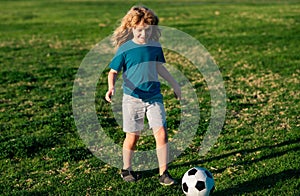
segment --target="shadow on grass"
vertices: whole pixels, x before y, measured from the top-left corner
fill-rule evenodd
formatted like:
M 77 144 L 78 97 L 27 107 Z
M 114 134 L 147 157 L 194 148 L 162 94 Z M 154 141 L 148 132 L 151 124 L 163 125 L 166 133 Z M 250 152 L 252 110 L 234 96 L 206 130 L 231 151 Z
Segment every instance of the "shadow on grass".
M 193 161 L 181 164 L 175 165 L 171 165 L 170 168 L 174 168 L 195 165 L 200 165 L 206 162 L 210 162 L 216 160 L 224 159 L 231 156 L 235 156 L 236 154 L 240 154 L 244 155 L 261 151 L 266 151 L 265 154 L 258 158 L 245 160 L 239 160 L 234 163 L 234 165 L 246 165 L 255 163 L 276 157 L 282 156 L 289 152 L 294 151 L 296 152 L 300 150 L 299 142 L 298 138 L 294 140 L 285 141 L 274 145 L 267 145 L 256 148 L 239 150 L 206 159 Z M 263 176 L 237 185 L 231 188 L 214 192 L 214 195 L 224 195 L 225 192 L 227 196 L 228 195 L 238 195 L 250 193 L 254 192 L 258 190 L 262 190 L 272 188 L 272 186 L 276 185 L 276 182 L 288 180 L 292 178 L 299 178 L 300 174 L 300 169 L 290 169 L 279 173 L 275 173 L 268 176 Z M 216 169 L 215 173 L 221 173 L 227 169 L 227 167 Z M 290 147 L 286 149 L 279 149 L 282 147 L 286 147 L 290 145 L 295 145 L 298 144 L 297 146 Z
M 221 195 L 219 196 L 228 195 L 238 195 L 256 192 L 256 191 L 269 189 L 276 185 L 276 182 L 280 182 L 287 181 L 292 178 L 299 178 L 300 174 L 300 170 L 298 169 L 289 169 L 291 170 L 287 170 L 267 176 L 263 176 L 237 185 L 233 187 L 224 190 L 216 191 L 215 191 L 213 195 Z
M 211 162 L 211 161 L 223 159 L 238 154 L 243 154 L 241 155 L 253 153 L 265 150 L 272 151 L 268 154 L 259 158 L 252 160 L 248 160 L 240 161 L 236 162 L 236 164 L 243 165 L 258 162 L 263 160 L 268 159 L 282 155 L 283 155 L 290 151 L 298 151 L 300 150 L 300 146 L 295 146 L 295 147 L 284 150 L 279 150 L 280 146 L 281 147 L 287 146 L 295 144 L 299 144 L 299 140 L 295 138 L 295 140 L 284 141 L 284 142 L 273 145 L 268 145 L 257 147 L 259 148 L 247 149 L 239 150 L 228 153 L 213 157 L 201 160 L 198 160 L 185 163 L 176 165 L 175 164 L 170 167 L 178 167 L 194 165 L 200 165 L 206 162 Z M 225 168 L 217 170 L 218 173 L 223 171 L 227 168 Z
M 48 137 L 47 136 L 24 136 L 16 139 L 12 139 L 8 141 L 1 142 L 0 149 L 0 158 L 3 159 L 28 158 L 32 158 L 37 156 L 41 156 L 45 157 L 48 156 L 57 160 L 66 161 L 74 161 L 83 160 L 91 157 L 92 153 L 84 147 L 79 147 L 73 148 L 61 146 L 62 144 L 59 138 L 61 136 L 56 134 Z

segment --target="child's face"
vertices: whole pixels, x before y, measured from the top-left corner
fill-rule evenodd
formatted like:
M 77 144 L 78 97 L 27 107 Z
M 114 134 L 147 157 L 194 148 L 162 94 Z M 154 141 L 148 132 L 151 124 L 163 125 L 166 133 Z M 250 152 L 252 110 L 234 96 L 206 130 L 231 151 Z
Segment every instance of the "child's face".
M 133 41 L 136 43 L 140 44 L 144 44 L 148 42 L 148 40 L 150 37 L 152 33 L 152 30 L 151 25 L 143 24 L 138 24 L 137 26 L 132 29 L 133 35 Z

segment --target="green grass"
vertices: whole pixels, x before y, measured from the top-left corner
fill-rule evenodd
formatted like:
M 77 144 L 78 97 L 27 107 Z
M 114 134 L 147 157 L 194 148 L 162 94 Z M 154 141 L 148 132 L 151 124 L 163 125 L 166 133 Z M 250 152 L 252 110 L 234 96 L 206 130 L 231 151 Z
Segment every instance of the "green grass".
M 215 195 L 299 195 L 300 185 L 300 153 L 299 95 L 300 33 L 300 4 L 297 0 L 279 1 L 239 0 L 218 2 L 205 0 L 199 1 L 178 0 L 170 2 L 157 0 L 142 2 L 153 9 L 160 17 L 162 25 L 176 28 L 189 34 L 200 41 L 208 50 L 218 64 L 224 80 L 227 97 L 227 108 L 226 121 L 218 140 L 209 153 L 202 157 L 198 156 L 198 150 L 209 121 L 210 103 L 209 93 L 203 78 L 187 69 L 170 55 L 167 60 L 178 64 L 197 90 L 199 99 L 201 120 L 197 134 L 189 148 L 170 164 L 170 173 L 179 180 L 191 166 L 200 166 L 208 168 L 214 175 L 216 186 Z M 118 174 L 119 170 L 103 162 L 92 154 L 81 140 L 74 122 L 72 107 L 72 91 L 74 79 L 81 62 L 85 56 L 94 45 L 111 34 L 118 21 L 135 2 L 121 1 L 75 1 L 70 0 L 58 1 L 0 1 L 0 8 L 0 112 L 0 172 L 0 194 L 5 195 L 151 195 L 183 195 L 180 185 L 169 187 L 160 186 L 157 179 L 157 170 L 142 171 L 143 178 L 135 184 L 124 183 Z M 105 78 L 99 82 L 96 101 L 98 113 L 109 117 L 98 119 L 116 143 L 122 144 L 124 135 L 111 116 L 110 107 L 103 99 L 107 86 Z M 166 101 L 170 131 L 177 128 L 179 110 L 175 102 L 166 90 Z M 153 140 L 147 136 L 143 142 L 151 142 L 144 148 L 153 148 Z

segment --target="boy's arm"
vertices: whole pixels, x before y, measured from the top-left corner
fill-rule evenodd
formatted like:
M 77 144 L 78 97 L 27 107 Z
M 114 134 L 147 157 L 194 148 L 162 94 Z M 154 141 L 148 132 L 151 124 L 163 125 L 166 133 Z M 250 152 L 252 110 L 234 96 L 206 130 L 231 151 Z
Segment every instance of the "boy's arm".
M 159 75 L 169 83 L 172 87 L 174 91 L 175 96 L 179 101 L 181 98 L 181 88 L 177 81 L 176 81 L 168 71 L 163 65 L 162 63 L 157 63 L 157 71 Z
M 116 70 L 111 69 L 108 74 L 108 90 L 105 96 L 106 101 L 111 102 L 112 100 L 111 101 L 111 96 L 115 95 L 114 94 L 115 88 L 115 84 L 118 73 Z

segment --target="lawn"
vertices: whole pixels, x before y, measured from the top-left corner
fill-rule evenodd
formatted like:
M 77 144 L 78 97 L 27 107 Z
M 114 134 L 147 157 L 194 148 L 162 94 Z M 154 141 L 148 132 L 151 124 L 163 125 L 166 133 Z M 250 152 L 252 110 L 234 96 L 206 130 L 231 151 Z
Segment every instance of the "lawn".
M 198 99 L 200 121 L 196 133 L 188 147 L 169 164 L 169 171 L 179 182 L 186 171 L 193 166 L 200 166 L 209 169 L 214 176 L 216 189 L 213 195 L 300 195 L 300 125 L 299 121 L 300 39 L 300 2 L 295 0 L 226 0 L 221 2 L 206 0 L 193 1 L 185 0 L 176 0 L 169 2 L 161 0 L 152 0 L 139 3 L 152 8 L 160 18 L 160 25 L 173 28 L 186 33 L 201 43 L 209 52 L 221 73 L 226 93 L 226 118 L 218 139 L 206 154 L 200 155 L 199 150 L 211 119 L 211 101 L 209 85 L 201 73 L 193 68 L 190 62 L 175 53 L 165 50 L 167 61 L 182 72 L 191 84 Z M 18 0 L 12 1 L 2 0 L 0 4 L 0 120 L 0 195 L 183 195 L 180 184 L 170 187 L 163 187 L 158 183 L 157 168 L 141 171 L 142 179 L 133 184 L 126 183 L 119 177 L 119 169 L 99 158 L 88 143 L 82 137 L 75 121 L 73 110 L 73 89 L 79 68 L 87 54 L 101 41 L 111 35 L 118 22 L 136 1 L 72 0 L 52 1 Z M 110 104 L 103 99 L 107 89 L 107 67 L 104 72 L 99 74 L 95 95 L 95 109 L 99 123 L 105 129 L 105 133 L 120 147 L 124 138 L 121 128 L 115 119 Z M 168 114 L 167 118 L 171 140 L 178 132 L 181 110 L 179 102 L 175 100 L 168 85 L 163 85 L 162 91 L 165 97 L 165 104 Z M 139 142 L 138 151 L 153 150 L 155 145 L 152 136 L 144 136 Z

